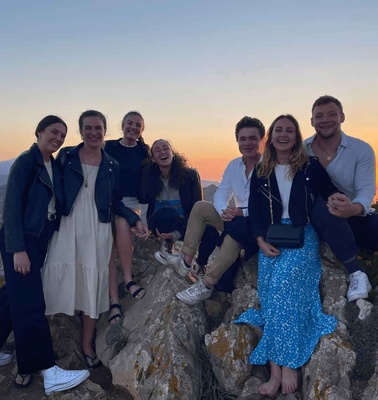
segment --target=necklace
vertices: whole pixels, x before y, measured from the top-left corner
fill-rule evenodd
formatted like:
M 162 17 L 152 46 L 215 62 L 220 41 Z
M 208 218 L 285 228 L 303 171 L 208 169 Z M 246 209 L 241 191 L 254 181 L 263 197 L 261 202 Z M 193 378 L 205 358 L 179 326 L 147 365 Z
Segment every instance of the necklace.
M 91 173 L 95 167 L 95 165 L 92 165 L 88 173 L 87 166 L 84 162 L 82 165 L 83 165 L 86 175 L 85 177 L 84 175 L 85 180 L 84 181 L 84 185 L 87 189 L 88 185 L 88 179 Z
M 331 161 L 334 157 L 334 155 L 333 155 L 327 151 L 326 150 L 324 147 L 319 144 L 319 141 L 316 142 L 318 148 L 323 154 L 327 161 Z
M 136 143 L 132 145 L 128 145 L 123 143 L 123 139 L 120 139 L 119 143 L 124 147 L 129 148 L 133 148 L 137 146 L 137 142 L 134 142 Z

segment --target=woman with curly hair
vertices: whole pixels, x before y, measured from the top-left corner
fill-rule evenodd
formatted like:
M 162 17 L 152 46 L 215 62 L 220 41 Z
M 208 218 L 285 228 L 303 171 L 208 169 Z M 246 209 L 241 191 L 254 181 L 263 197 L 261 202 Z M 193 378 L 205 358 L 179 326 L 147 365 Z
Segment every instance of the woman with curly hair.
M 242 314 L 236 322 L 257 326 L 263 329 L 263 336 L 249 358 L 252 365 L 264 365 L 269 361 L 271 371 L 270 380 L 259 388 L 260 394 L 272 397 L 281 389 L 284 394 L 296 391 L 298 386 L 297 369 L 307 362 L 321 336 L 333 332 L 338 322 L 334 317 L 323 314 L 319 292 L 319 283 L 322 272 L 318 249 L 318 239 L 314 230 L 309 221 L 309 215 L 318 194 L 327 198 L 338 191 L 331 181 L 327 173 L 317 159 L 307 155 L 302 145 L 302 139 L 298 123 L 292 115 L 281 115 L 274 120 L 269 129 L 261 163 L 257 165 L 252 175 L 249 202 L 249 214 L 254 238 L 260 249 L 258 259 L 258 293 L 261 306 L 260 310 L 251 309 Z M 271 223 L 304 227 L 304 246 L 296 248 L 289 248 L 273 245 L 273 241 L 268 239 L 267 233 Z
M 188 219 L 193 206 L 196 201 L 202 200 L 202 189 L 199 175 L 196 170 L 188 167 L 186 159 L 181 155 L 175 152 L 168 141 L 161 139 L 154 142 L 151 148 L 151 161 L 145 168 L 142 179 L 141 194 L 141 203 L 148 203 L 147 218 L 148 226 L 154 234 L 162 240 L 162 248 L 170 247 L 172 243 L 184 237 Z M 206 265 L 208 258 L 216 246 L 219 235 L 217 229 L 211 225 L 207 225 L 199 248 L 199 254 L 197 262 L 202 265 Z M 161 252 L 156 252 L 155 257 L 163 264 L 170 264 L 165 259 L 160 257 Z

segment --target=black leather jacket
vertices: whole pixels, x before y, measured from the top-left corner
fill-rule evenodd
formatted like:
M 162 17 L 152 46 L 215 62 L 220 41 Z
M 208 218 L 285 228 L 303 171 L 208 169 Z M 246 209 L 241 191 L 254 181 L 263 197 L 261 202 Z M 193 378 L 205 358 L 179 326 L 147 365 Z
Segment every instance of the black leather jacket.
M 45 167 L 42 155 L 37 144 L 33 144 L 30 149 L 24 152 L 14 161 L 9 174 L 3 214 L 3 225 L 5 233 L 5 239 L 6 251 L 10 253 L 25 251 L 24 233 L 26 234 L 39 237 L 43 229 L 46 220 L 48 209 L 48 205 L 54 193 L 56 200 L 56 210 L 58 218 L 61 212 L 62 198 L 62 191 L 59 173 L 55 160 L 51 155 L 50 160 L 52 164 L 54 187 L 51 186 L 51 181 Z
M 138 215 L 124 205 L 121 200 L 122 198 L 120 190 L 119 173 L 119 167 L 117 162 L 102 149 L 102 158 L 96 180 L 95 187 L 95 203 L 97 208 L 99 220 L 104 223 L 111 222 L 113 214 L 118 215 L 126 219 L 129 224 L 133 226 L 140 219 Z M 84 182 L 84 178 L 79 156 L 79 151 L 83 144 L 82 143 L 75 147 L 66 147 L 61 150 L 57 157 L 58 164 L 62 175 L 64 199 L 63 204 L 63 215 L 68 216 L 79 192 Z
M 309 216 L 314 205 L 318 194 L 327 199 L 333 193 L 340 192 L 332 182 L 326 171 L 316 157 L 310 157 L 310 163 L 303 166 L 301 170 L 296 173 L 293 179 L 289 201 L 289 216 L 294 226 L 305 226 L 309 221 Z M 271 218 L 269 196 L 269 187 L 268 180 L 262 177 L 258 177 L 255 168 L 251 180 L 248 211 L 254 238 L 261 236 L 265 237 L 267 231 L 271 222 Z M 274 170 L 270 177 L 270 181 L 273 217 L 273 223 L 280 223 L 283 209 L 277 181 Z

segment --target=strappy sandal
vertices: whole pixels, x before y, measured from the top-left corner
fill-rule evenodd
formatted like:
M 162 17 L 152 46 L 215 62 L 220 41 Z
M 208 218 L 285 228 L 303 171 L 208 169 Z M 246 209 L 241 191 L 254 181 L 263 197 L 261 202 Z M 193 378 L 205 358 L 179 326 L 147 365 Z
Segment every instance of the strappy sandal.
M 146 292 L 144 288 L 140 287 L 132 280 L 125 285 L 126 288 L 132 295 L 135 300 L 139 300 L 144 296 Z M 130 292 L 130 288 L 133 286 L 137 286 L 139 288 L 132 293 Z
M 100 367 L 102 364 L 101 360 L 98 359 L 97 355 L 96 355 L 93 357 L 90 356 L 84 353 L 83 354 L 83 355 L 85 359 L 86 364 L 88 368 L 92 368 L 94 369 Z
M 23 389 L 29 386 L 32 380 L 32 375 L 30 374 L 17 374 L 14 380 L 14 385 L 16 388 Z M 19 382 L 16 381 L 19 380 Z
M 121 309 L 121 305 L 117 303 L 112 303 L 114 304 L 110 304 L 109 310 L 112 311 L 113 309 L 117 309 L 120 311 L 114 314 L 115 315 L 110 316 L 108 320 L 110 325 L 114 324 L 119 321 L 122 317 Z

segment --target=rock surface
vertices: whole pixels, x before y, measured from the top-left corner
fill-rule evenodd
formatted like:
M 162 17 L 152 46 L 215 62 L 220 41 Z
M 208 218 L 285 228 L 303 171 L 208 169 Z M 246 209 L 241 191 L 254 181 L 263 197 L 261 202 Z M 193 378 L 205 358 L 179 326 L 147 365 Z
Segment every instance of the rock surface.
M 106 367 L 92 373 L 90 380 L 75 389 L 48 397 L 63 399 L 94 399 L 187 400 L 259 400 L 267 398 L 259 394 L 258 388 L 267 378 L 267 369 L 263 367 L 252 367 L 248 362 L 249 355 L 258 342 L 261 332 L 255 328 L 230 323 L 242 312 L 251 307 L 259 307 L 257 287 L 257 265 L 256 258 L 242 265 L 235 281 L 236 287 L 232 295 L 215 292 L 209 300 L 196 306 L 187 306 L 176 299 L 175 293 L 190 285 L 169 267 L 160 265 L 152 255 L 160 246 L 156 239 L 151 238 L 146 241 L 135 240 L 134 270 L 134 280 L 146 288 L 146 296 L 137 302 L 120 286 L 121 301 L 124 317 L 119 323 L 109 326 L 107 313 L 103 315 L 97 325 L 96 347 L 98 355 Z M 327 247 L 322 247 L 323 273 L 321 288 L 323 307 L 327 313 L 335 315 L 339 321 L 337 331 L 321 339 L 311 358 L 301 369 L 302 384 L 297 392 L 289 396 L 277 395 L 275 399 L 320 400 L 378 400 L 377 377 L 378 308 L 374 297 L 348 304 L 344 296 L 347 286 L 346 275 Z M 58 315 L 49 319 L 59 366 L 67 368 L 83 368 L 84 362 L 81 353 L 81 318 Z M 15 364 L 0 369 L 0 382 L 3 389 L 0 399 L 21 399 L 26 398 L 11 387 Z M 110 372 L 114 387 L 94 383 L 96 375 Z M 39 397 L 28 394 L 29 400 L 44 399 L 41 379 L 37 378 L 31 385 L 37 392 Z M 114 386 L 120 390 L 115 392 Z

